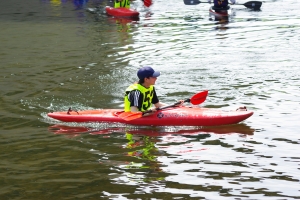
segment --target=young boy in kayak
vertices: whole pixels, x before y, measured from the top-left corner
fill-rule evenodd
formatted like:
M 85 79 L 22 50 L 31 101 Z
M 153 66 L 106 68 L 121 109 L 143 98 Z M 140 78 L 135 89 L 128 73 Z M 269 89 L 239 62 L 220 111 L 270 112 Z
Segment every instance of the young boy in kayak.
M 214 5 L 213 8 L 213 9 L 217 10 L 215 9 L 222 10 L 228 10 L 229 8 L 228 4 L 229 4 L 228 0 L 213 0 Z M 231 4 L 235 4 L 236 1 L 234 0 L 230 0 Z M 209 3 L 211 3 L 211 0 L 208 0 Z
M 137 73 L 137 75 L 139 79 L 139 81 L 128 87 L 125 92 L 124 105 L 124 111 L 127 112 L 134 112 L 152 110 L 150 111 L 155 112 L 157 107 L 158 108 L 159 108 L 167 105 L 161 102 L 160 102 L 157 96 L 154 86 L 158 76 L 160 76 L 160 72 L 158 71 L 154 71 L 153 68 L 149 67 L 150 66 L 147 66 L 140 68 Z M 179 104 L 179 106 L 183 104 L 183 100 L 180 100 L 181 104 Z M 156 108 L 151 108 L 153 103 L 155 107 Z

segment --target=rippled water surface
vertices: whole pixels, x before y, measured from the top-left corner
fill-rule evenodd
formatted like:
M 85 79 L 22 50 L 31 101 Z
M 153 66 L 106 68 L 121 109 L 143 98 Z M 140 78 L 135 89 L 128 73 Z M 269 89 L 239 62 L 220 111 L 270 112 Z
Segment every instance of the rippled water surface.
M 227 19 L 218 20 L 208 14 L 210 4 L 204 3 L 188 7 L 180 0 L 168 1 L 156 0 L 150 8 L 144 8 L 141 1 L 135 1 L 132 6 L 141 12 L 139 20 L 117 19 L 108 16 L 102 11 L 107 1 L 93 0 L 32 0 L 22 1 L 3 1 L 0 10 L 0 54 L 1 120 L 0 199 L 300 199 L 300 139 L 299 135 L 300 107 L 299 43 L 300 27 L 299 0 L 276 0 L 264 1 L 260 10 L 252 11 L 242 5 L 231 5 L 232 15 Z M 150 65 L 162 73 L 157 82 L 156 89 L 161 101 L 170 104 L 179 99 L 185 99 L 202 90 L 209 90 L 209 95 L 201 107 L 232 110 L 244 105 L 255 114 L 240 124 L 215 127 L 135 127 L 118 124 L 88 123 L 64 123 L 46 117 L 48 112 L 66 110 L 70 107 L 79 110 L 103 108 L 123 108 L 123 92 L 127 86 L 136 80 L 136 70 L 143 65 Z M 247 2 L 239 0 L 239 4 Z

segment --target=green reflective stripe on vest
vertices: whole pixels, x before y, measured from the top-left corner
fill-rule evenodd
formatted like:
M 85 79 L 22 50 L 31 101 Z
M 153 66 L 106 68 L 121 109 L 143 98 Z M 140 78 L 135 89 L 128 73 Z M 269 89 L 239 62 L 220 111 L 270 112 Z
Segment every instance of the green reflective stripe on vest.
M 121 4 L 118 0 L 114 0 L 114 8 L 119 8 Z
M 128 98 L 128 94 L 132 91 L 134 90 L 138 90 L 142 93 L 143 97 L 143 103 L 140 109 L 140 111 L 145 111 L 149 109 L 152 105 L 152 101 L 154 93 L 154 88 L 155 87 L 151 86 L 148 88 L 146 88 L 139 84 L 133 84 L 127 88 L 125 92 L 124 105 L 124 111 L 126 112 L 130 112 L 130 102 Z
M 130 6 L 130 0 L 121 0 L 123 1 L 114 0 L 114 8 L 119 8 L 121 7 L 128 8 L 129 10 Z

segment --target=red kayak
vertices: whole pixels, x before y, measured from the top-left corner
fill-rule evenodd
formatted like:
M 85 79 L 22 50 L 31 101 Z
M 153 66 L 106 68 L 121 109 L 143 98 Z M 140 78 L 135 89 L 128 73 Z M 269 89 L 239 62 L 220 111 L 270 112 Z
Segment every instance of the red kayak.
M 49 117 L 65 122 L 102 122 L 121 123 L 133 125 L 156 126 L 217 126 L 222 125 L 235 124 L 240 122 L 248 118 L 253 115 L 253 111 L 248 111 L 245 109 L 240 109 L 232 111 L 223 111 L 219 109 L 215 109 L 195 107 L 173 107 L 166 109 L 160 110 L 153 114 L 149 116 L 144 116 L 136 119 L 130 120 L 122 117 L 123 110 L 119 109 L 88 110 L 78 111 L 73 111 L 70 109 L 67 111 L 47 113 Z
M 107 6 L 105 8 L 107 14 L 112 16 L 119 17 L 136 18 L 140 17 L 139 16 L 139 12 L 136 11 L 136 10 L 124 8 L 115 8 Z

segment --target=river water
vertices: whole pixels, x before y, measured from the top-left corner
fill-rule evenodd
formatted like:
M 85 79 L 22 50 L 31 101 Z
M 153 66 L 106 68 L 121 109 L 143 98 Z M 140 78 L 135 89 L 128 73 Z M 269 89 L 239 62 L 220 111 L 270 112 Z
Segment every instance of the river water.
M 300 199 L 300 124 L 300 77 L 299 68 L 300 2 L 296 0 L 276 0 L 264 1 L 259 11 L 252 11 L 241 5 L 231 6 L 233 14 L 226 20 L 216 20 L 208 14 L 209 4 L 203 3 L 192 6 L 184 5 L 182 0 L 166 1 L 158 0 L 147 10 L 138 0 L 131 5 L 141 13 L 140 19 L 133 21 L 108 17 L 102 11 L 107 2 L 98 0 L 31 0 L 23 1 L 11 0 L 2 2 L 0 10 L 0 59 L 1 75 L 0 79 L 1 95 L 0 152 L 0 199 L 7 199 L 296 199 Z M 170 104 L 179 99 L 185 99 L 202 90 L 209 90 L 209 95 L 201 107 L 231 110 L 244 105 L 255 114 L 240 124 L 216 127 L 130 127 L 118 124 L 84 123 L 62 123 L 47 117 L 47 112 L 72 109 L 123 108 L 123 92 L 128 85 L 135 81 L 137 68 L 148 64 L 162 73 L 157 82 L 156 89 L 161 101 Z M 92 14 L 86 8 L 99 8 Z M 239 4 L 246 3 L 240 0 Z

